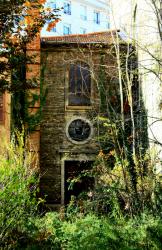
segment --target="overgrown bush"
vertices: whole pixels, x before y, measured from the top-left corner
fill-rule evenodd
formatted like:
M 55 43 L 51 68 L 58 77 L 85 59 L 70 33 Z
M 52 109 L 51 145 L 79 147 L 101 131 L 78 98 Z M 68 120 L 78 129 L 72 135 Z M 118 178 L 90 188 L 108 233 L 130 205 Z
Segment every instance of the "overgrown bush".
M 149 193 L 149 197 L 152 201 L 151 205 L 146 206 L 136 214 L 130 213 L 130 207 L 126 208 L 128 196 L 129 196 L 124 188 L 119 169 L 115 167 L 109 171 L 103 168 L 103 161 L 106 156 L 100 153 L 96 166 L 99 169 L 96 176 L 97 180 L 97 185 L 88 200 L 83 200 L 80 204 L 75 200 L 69 204 L 68 208 L 64 208 L 59 212 L 49 212 L 41 216 L 38 210 L 39 200 L 36 196 L 37 186 L 37 179 L 31 162 L 32 156 L 25 148 L 23 136 L 17 134 L 16 139 L 13 139 L 10 145 L 5 145 L 0 157 L 0 249 L 18 249 L 35 250 L 39 249 L 70 250 L 87 250 L 106 249 L 114 250 L 118 249 L 125 250 L 134 250 L 151 249 L 160 250 L 162 243 L 161 202 L 161 186 L 160 182 L 157 178 L 151 179 L 152 175 L 143 183 L 144 193 Z M 139 193 L 141 189 L 139 185 Z
M 147 214 L 142 214 L 141 216 L 137 216 L 131 219 L 125 219 L 124 217 L 121 219 L 110 219 L 108 216 L 104 217 L 100 217 L 90 213 L 86 215 L 80 213 L 76 214 L 76 217 L 71 217 L 71 214 L 64 218 L 58 213 L 50 212 L 40 219 L 35 220 L 35 228 L 37 229 L 30 234 L 30 231 L 28 232 L 30 236 L 30 242 L 28 239 L 28 244 L 22 249 L 52 249 L 57 250 L 61 249 L 68 250 L 78 250 L 82 249 L 87 250 L 110 250 L 132 250 L 153 249 L 160 250 L 162 242 L 162 225 L 161 221 L 159 217 Z
M 0 248 L 9 249 L 11 245 L 12 247 L 17 244 L 18 240 L 23 240 L 25 237 L 24 232 L 27 225 L 31 223 L 32 219 L 36 214 L 38 205 L 36 198 L 37 183 L 34 166 L 31 167 L 32 156 L 25 148 L 23 136 L 16 132 L 16 137 L 12 139 L 12 142 L 8 145 L 4 143 L 3 149 L 0 154 Z
M 147 211 L 160 214 L 162 213 L 162 208 L 161 204 L 162 198 L 161 192 L 162 188 L 161 174 L 157 174 L 156 167 L 157 169 L 157 157 L 156 152 L 151 152 L 147 149 L 142 147 L 142 145 L 136 149 L 136 154 L 133 154 L 132 147 L 131 135 L 125 135 L 125 138 L 121 139 L 121 132 L 120 123 L 111 121 L 109 118 L 103 117 L 98 117 L 98 121 L 100 128 L 99 135 L 97 139 L 100 143 L 100 149 L 92 170 L 90 172 L 90 176 L 94 176 L 95 180 L 95 184 L 93 189 L 91 192 L 91 197 L 84 201 L 84 206 L 85 210 L 91 210 L 91 211 L 108 213 L 111 215 L 120 216 L 120 214 L 128 216 L 132 216 L 143 213 Z

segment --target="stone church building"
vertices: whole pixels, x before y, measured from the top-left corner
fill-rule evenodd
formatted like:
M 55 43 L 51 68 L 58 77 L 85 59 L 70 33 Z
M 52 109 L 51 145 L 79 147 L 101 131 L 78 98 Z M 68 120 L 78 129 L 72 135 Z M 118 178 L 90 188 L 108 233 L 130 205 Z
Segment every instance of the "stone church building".
M 97 126 L 96 118 L 100 111 L 101 97 L 100 99 L 101 76 L 103 72 L 102 68 L 104 68 L 107 85 L 104 91 L 108 91 L 110 95 L 109 101 L 113 101 L 115 106 L 119 105 L 114 97 L 117 86 L 115 84 L 117 72 L 116 59 L 114 55 L 114 40 L 118 32 L 116 31 L 110 32 L 100 32 L 81 35 L 74 35 L 55 37 L 45 37 L 40 39 L 38 36 L 33 43 L 28 46 L 27 51 L 28 55 L 36 54 L 35 63 L 28 65 L 28 69 L 26 74 L 26 78 L 30 78 L 41 74 L 40 86 L 32 91 L 40 93 L 42 88 L 46 92 L 45 103 L 42 108 L 43 117 L 40 124 L 30 136 L 30 151 L 37 155 L 39 160 L 40 178 L 40 191 L 42 195 L 46 197 L 47 203 L 55 206 L 68 203 L 71 195 L 77 195 L 84 190 L 88 190 L 93 181 L 87 179 L 82 183 L 77 183 L 73 191 L 68 189 L 68 179 L 75 177 L 84 169 L 89 169 L 94 162 L 99 149 Z M 0 120 L 1 136 L 3 128 L 10 132 L 10 105 L 4 95 L 0 100 Z M 29 108 L 33 114 L 41 107 L 39 102 Z
M 47 37 L 41 39 L 41 61 L 44 69 L 43 76 L 43 87 L 47 90 L 46 103 L 43 108 L 43 119 L 40 128 L 40 160 L 41 182 L 41 190 L 44 195 L 49 194 L 46 198 L 48 204 L 64 204 L 68 203 L 72 194 L 77 195 L 85 188 L 88 188 L 85 183 L 76 185 L 73 191 L 68 190 L 68 179 L 76 177 L 79 172 L 85 168 L 89 168 L 95 159 L 99 149 L 97 137 L 97 129 L 95 123 L 96 116 L 99 114 L 100 104 L 100 97 L 99 93 L 101 73 L 101 67 L 108 66 L 107 75 L 111 81 L 108 82 L 110 86 L 114 81 L 116 71 L 115 58 L 111 52 L 113 45 L 113 37 L 116 33 L 106 32 L 83 35 L 75 35 L 55 37 Z

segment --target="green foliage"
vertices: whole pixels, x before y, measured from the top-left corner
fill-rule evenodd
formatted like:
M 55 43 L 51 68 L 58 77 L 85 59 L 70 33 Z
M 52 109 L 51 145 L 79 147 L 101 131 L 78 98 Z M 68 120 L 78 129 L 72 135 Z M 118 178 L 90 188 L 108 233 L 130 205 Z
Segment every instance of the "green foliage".
M 0 26 L 1 28 L 0 33 L 1 37 L 0 42 L 0 90 L 2 92 L 7 91 L 12 93 L 12 126 L 17 129 L 22 130 L 22 125 L 27 125 L 29 131 L 34 130 L 35 128 L 40 122 L 42 115 L 42 104 L 44 101 L 44 96 L 42 92 L 38 95 L 33 95 L 33 100 L 29 102 L 27 98 L 29 93 L 29 89 L 36 89 L 41 81 L 39 78 L 32 76 L 28 80 L 26 75 L 27 71 L 32 70 L 27 67 L 30 64 L 35 64 L 36 62 L 37 52 L 29 55 L 27 51 L 27 44 L 30 44 L 39 33 L 41 29 L 47 21 L 54 25 L 58 20 L 58 14 L 59 9 L 51 9 L 44 6 L 45 1 L 41 0 L 16 0 L 10 1 L 4 0 L 0 5 Z M 40 107 L 35 115 L 30 113 L 27 107 L 33 107 L 36 101 L 40 103 Z
M 24 228 L 35 215 L 37 210 L 38 204 L 36 200 L 37 180 L 35 174 L 35 170 L 31 167 L 31 163 L 32 157 L 24 148 L 24 141 L 23 136 L 16 132 L 16 138 L 13 138 L 10 145 L 5 144 L 0 156 L 0 247 L 8 249 L 10 248 L 10 245 L 16 244 L 20 236 L 24 237 L 23 234 Z
M 39 93 L 33 92 L 34 88 L 31 89 L 26 91 L 22 90 L 18 90 L 18 91 L 13 93 L 12 96 L 12 123 L 13 131 L 15 128 L 22 132 L 22 128 L 26 127 L 26 132 L 33 132 L 40 123 L 42 118 L 42 110 L 45 104 L 46 97 L 47 93 L 47 89 L 45 90 L 43 89 L 44 75 L 45 66 L 44 64 L 41 68 L 40 85 L 40 91 Z M 31 107 L 37 107 L 38 104 L 40 106 L 34 110 L 34 113 L 31 112 Z
M 157 182 L 155 174 L 153 170 L 154 166 L 151 161 L 150 152 L 147 152 L 148 143 L 147 138 L 147 129 L 146 114 L 143 103 L 138 78 L 137 57 L 135 49 L 131 44 L 123 45 L 119 43 L 113 59 L 119 64 L 117 68 L 112 75 L 106 68 L 106 63 L 104 58 L 101 54 L 101 60 L 99 81 L 100 107 L 99 113 L 96 119 L 98 133 L 96 139 L 100 146 L 100 150 L 94 166 L 93 171 L 96 180 L 96 184 L 93 191 L 92 206 L 100 212 L 104 211 L 114 215 L 128 214 L 132 216 L 138 213 L 140 214 L 147 209 L 155 210 L 155 204 L 152 198 L 155 186 L 160 185 Z M 90 204 L 88 200 L 88 206 Z
M 102 250 L 106 249 L 114 250 L 118 249 L 125 250 L 134 250 L 151 249 L 160 250 L 162 242 L 162 231 L 161 214 L 157 215 L 152 213 L 154 211 L 144 212 L 133 217 L 123 215 L 121 207 L 119 207 L 119 202 L 116 190 L 118 190 L 118 194 L 126 195 L 126 193 L 122 193 L 122 180 L 111 182 L 108 190 L 108 184 L 111 181 L 105 175 L 99 180 L 102 181 L 102 190 L 100 190 L 100 199 L 99 203 L 93 203 L 99 201 L 94 196 L 88 201 L 79 205 L 71 203 L 67 209 L 62 208 L 59 212 L 49 212 L 42 216 L 39 215 L 38 206 L 41 200 L 36 198 L 37 184 L 37 180 L 34 169 L 31 166 L 31 154 L 24 149 L 24 140 L 22 135 L 15 132 L 16 136 L 10 145 L 5 144 L 0 154 L 0 246 L 1 249 L 18 249 L 35 250 L 39 249 L 70 250 L 93 250 L 97 249 Z M 156 213 L 161 211 L 160 201 L 160 195 L 161 189 L 159 184 L 154 188 L 154 206 L 160 206 Z M 109 212 L 103 216 L 98 214 L 99 208 L 104 207 L 107 203 L 109 206 Z M 100 152 L 98 163 L 102 160 Z M 160 184 L 160 179 L 156 179 Z M 111 171 L 119 171 L 113 169 Z
M 96 181 L 91 193 L 90 199 L 87 194 L 87 199 L 82 202 L 84 205 L 84 212 L 93 211 L 98 214 L 102 213 L 107 214 L 111 217 L 116 218 L 122 218 L 123 216 L 132 217 L 139 214 L 149 211 L 154 214 L 155 213 L 161 214 L 162 210 L 161 202 L 162 198 L 161 192 L 162 186 L 161 176 L 157 174 L 154 168 L 154 164 L 151 159 L 149 150 L 142 159 L 136 159 L 136 163 L 135 167 L 137 176 L 137 189 L 135 194 L 132 185 L 131 174 L 129 169 L 130 167 L 130 163 L 128 160 L 119 158 L 114 148 L 114 150 L 105 153 L 101 150 L 98 155 L 93 168 L 90 173 L 90 176 L 94 176 Z
M 45 8 L 43 0 L 14 0 L 10 1 L 5 1 L 1 2 L 0 7 L 0 25 L 1 29 L 0 32 L 1 36 L 0 45 L 0 58 L 4 58 L 0 62 L 0 73 L 1 77 L 0 82 L 0 91 L 8 90 L 14 92 L 19 90 L 23 90 L 27 88 L 31 85 L 35 85 L 35 79 L 30 79 L 32 84 L 26 81 L 26 77 L 21 77 L 16 73 L 21 69 L 20 65 L 26 65 L 27 61 L 31 62 L 32 57 L 27 56 L 26 51 L 26 44 L 31 42 L 36 36 L 47 21 L 51 20 L 51 22 L 58 20 L 58 16 L 57 12 L 60 10 L 56 9 L 52 10 Z M 13 78 L 12 82 L 9 76 L 12 71 Z
M 28 133 L 29 132 L 31 132 L 35 130 L 36 128 L 40 123 L 42 119 L 43 114 L 42 113 L 43 108 L 45 104 L 47 92 L 47 89 L 44 90 L 43 88 L 44 78 L 44 73 L 46 65 L 44 64 L 41 69 L 40 84 L 40 92 L 39 94 L 33 93 L 29 91 L 26 93 L 25 100 L 25 105 L 23 106 L 24 112 L 24 117 L 23 121 L 27 126 Z M 36 103 L 39 103 L 40 106 L 34 114 L 31 114 L 29 110 L 30 107 L 34 107 Z M 30 102 L 29 100 L 30 98 Z
M 23 249 L 53 249 L 78 250 L 82 249 L 87 250 L 103 249 L 112 250 L 126 250 L 161 249 L 162 230 L 162 226 L 160 218 L 149 214 L 142 214 L 141 216 L 137 216 L 131 219 L 111 219 L 107 217 L 99 217 L 90 213 L 86 215 L 78 212 L 75 217 L 65 214 L 50 212 L 40 219 L 35 219 L 33 223 L 35 226 L 35 230 L 26 232 L 29 238 Z

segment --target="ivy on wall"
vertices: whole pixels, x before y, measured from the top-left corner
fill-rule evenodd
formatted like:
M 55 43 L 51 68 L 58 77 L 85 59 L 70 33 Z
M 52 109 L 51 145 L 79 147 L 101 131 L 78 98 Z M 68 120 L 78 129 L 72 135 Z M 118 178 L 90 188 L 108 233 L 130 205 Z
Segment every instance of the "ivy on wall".
M 40 83 L 40 94 L 32 93 L 31 94 L 30 90 L 26 93 L 25 98 L 25 104 L 24 108 L 25 112 L 24 122 L 25 122 L 27 129 L 28 132 L 32 132 L 32 131 L 36 130 L 36 128 L 40 123 L 42 119 L 43 112 L 43 108 L 45 104 L 47 92 L 47 89 L 43 90 L 44 74 L 45 66 L 43 66 L 41 70 Z M 39 108 L 37 108 L 37 110 L 33 115 L 30 111 L 30 107 L 35 107 L 36 103 L 40 103 Z M 31 99 L 29 102 L 29 94 Z M 32 99 L 31 97 L 32 95 Z
M 26 129 L 26 133 L 34 131 L 39 124 L 40 124 L 42 117 L 42 110 L 45 103 L 47 93 L 47 89 L 45 90 L 43 89 L 44 75 L 45 66 L 44 64 L 41 68 L 40 77 L 40 81 L 35 84 L 35 87 L 33 87 L 29 89 L 21 89 L 12 93 L 12 113 L 11 111 L 12 117 L 12 122 L 11 120 L 12 129 L 17 129 L 21 131 L 23 127 L 24 128 Z M 26 74 L 25 65 L 23 65 L 24 70 L 17 71 L 17 72 L 16 76 L 23 81 L 26 81 Z M 38 95 L 36 91 L 39 87 L 40 91 Z M 36 107 L 36 103 L 39 103 L 38 107 Z M 33 77 L 34 83 L 35 83 L 36 81 Z M 32 79 L 29 80 L 32 81 Z

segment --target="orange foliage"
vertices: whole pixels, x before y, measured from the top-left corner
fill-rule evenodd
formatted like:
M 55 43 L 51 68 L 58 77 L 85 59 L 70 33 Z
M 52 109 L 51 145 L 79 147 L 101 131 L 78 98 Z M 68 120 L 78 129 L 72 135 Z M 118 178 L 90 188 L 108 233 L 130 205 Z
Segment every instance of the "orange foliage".
M 25 19 L 25 25 L 30 26 L 28 25 L 32 26 L 34 22 L 33 21 L 32 17 L 30 16 L 26 16 Z
M 24 6 L 29 7 L 31 7 L 31 3 L 28 1 L 27 0 L 24 4 Z
M 38 2 L 41 4 L 43 4 L 47 1 L 45 0 L 40 0 Z
M 58 20 L 55 20 L 49 23 L 47 29 L 45 30 L 50 31 L 51 31 L 52 28 L 56 26 L 56 25 L 60 20 L 61 19 L 56 19 Z
M 31 0 L 27 0 L 24 5 L 26 8 L 27 6 L 26 10 L 26 14 L 27 14 L 24 19 L 24 24 L 29 27 L 28 28 L 33 26 L 35 23 L 36 22 L 38 21 L 37 18 L 40 17 L 41 11 L 43 7 L 43 5 L 46 1 L 47 0 L 36 0 L 39 2 L 35 3 L 31 3 L 33 2 Z M 54 27 L 56 26 L 56 23 L 60 20 L 58 19 L 53 21 L 52 21 L 48 24 L 47 31 L 49 31 Z M 32 8 L 33 4 L 34 6 L 38 5 L 40 7 L 35 9 Z M 49 12 L 51 12 L 51 10 L 49 9 L 45 9 Z M 39 5 L 39 4 L 42 5 L 42 7 L 40 6 Z
M 36 20 L 40 13 L 40 9 L 38 8 L 33 8 L 32 9 L 33 5 L 31 2 L 27 1 L 26 1 L 24 5 L 27 7 L 26 12 L 27 15 L 26 15 L 24 19 L 24 23 L 29 29 L 29 25 L 31 28 L 35 23 Z M 37 1 L 41 3 L 43 1 L 41 0 Z
M 30 1 L 26 1 L 24 4 L 24 6 L 29 7 L 31 7 L 31 2 Z M 44 4 L 46 1 L 47 0 L 38 0 L 38 4 Z

